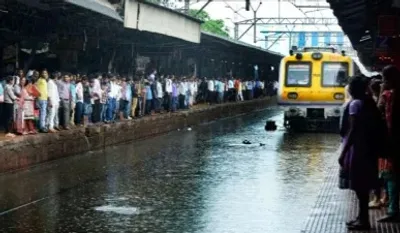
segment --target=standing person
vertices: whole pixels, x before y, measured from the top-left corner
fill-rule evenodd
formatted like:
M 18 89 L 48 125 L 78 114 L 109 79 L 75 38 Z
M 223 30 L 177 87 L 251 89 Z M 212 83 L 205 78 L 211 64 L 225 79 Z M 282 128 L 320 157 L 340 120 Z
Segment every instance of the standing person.
M 140 85 L 137 79 L 136 77 L 132 84 L 132 94 L 133 100 L 132 98 L 131 113 L 131 117 L 134 118 L 140 114 L 138 114 L 137 113 L 137 111 L 140 105 L 139 103 L 139 99 Z M 138 112 L 139 113 L 139 110 Z
M 347 179 L 348 187 L 341 187 L 353 189 L 357 196 L 359 204 L 359 214 L 356 220 L 347 222 L 347 226 L 349 230 L 366 230 L 370 229 L 368 207 L 369 197 L 369 193 L 376 185 L 378 174 L 378 153 L 381 153 L 376 144 L 380 136 L 377 129 L 380 121 L 381 116 L 377 107 L 373 99 L 366 94 L 368 84 L 363 76 L 353 77 L 348 88 L 353 99 L 349 104 L 347 109 L 348 113 L 348 125 L 345 135 L 343 139 L 343 148 L 339 158 L 339 163 L 342 169 L 341 180 Z
M 25 97 L 27 97 L 27 94 L 24 88 L 25 84 L 26 84 L 26 80 L 24 77 L 20 78 L 16 76 L 14 78 L 14 94 L 20 99 L 17 101 L 15 101 L 14 116 L 14 122 L 15 130 L 18 135 L 26 135 L 25 129 L 24 112 L 24 105 Z
M 82 77 L 83 94 L 83 98 L 84 118 L 83 116 L 84 122 L 84 126 L 91 124 L 92 107 L 92 103 L 91 88 L 87 77 L 85 76 Z
M 181 109 L 184 109 L 185 107 L 185 96 L 186 94 L 185 85 L 183 81 L 184 80 L 180 80 L 178 88 L 179 96 L 179 102 L 178 106 L 180 106 L 177 108 Z
M 153 95 L 150 84 L 148 80 L 145 80 L 145 105 L 144 103 L 146 112 L 145 113 L 146 115 L 150 115 L 152 111 L 152 105 Z
M 126 113 L 129 105 L 128 95 L 128 84 L 126 79 L 123 79 L 121 83 L 121 97 L 119 101 L 119 107 L 120 105 L 119 114 L 119 119 L 122 120 L 127 119 Z
M 106 116 L 106 107 L 108 96 L 107 89 L 108 91 L 108 86 L 106 82 L 103 82 L 101 85 L 101 96 L 100 101 L 101 107 L 100 105 L 101 110 L 100 119 L 101 122 L 105 122 Z
M 162 106 L 164 93 L 163 90 L 162 85 L 159 78 L 157 78 L 156 81 L 157 97 L 157 112 L 160 113 L 162 112 Z
M 4 91 L 3 80 L 0 79 L 1 80 L 0 85 L 0 126 L 3 126 L 4 125 L 3 121 L 4 117 L 3 111 L 4 101 Z
M 60 111 L 61 123 L 62 127 L 66 130 L 69 130 L 71 105 L 71 100 L 70 81 L 70 77 L 68 74 L 64 74 L 66 75 L 63 75 L 62 79 L 57 81 L 57 85 L 59 93 L 60 99 Z
M 166 80 L 165 81 L 165 89 L 167 101 L 166 102 L 166 108 L 164 108 L 168 111 L 172 111 L 172 80 L 170 76 L 167 76 Z
M 40 123 L 39 124 L 39 128 L 40 132 L 45 133 L 49 132 L 48 131 L 46 127 L 47 108 L 48 102 L 48 89 L 47 84 L 48 74 L 47 70 L 43 70 L 41 75 L 38 79 L 36 83 L 36 85 L 40 93 L 40 95 L 38 99 L 39 105 L 39 119 Z M 35 72 L 34 72 L 34 77 L 39 73 Z
M 131 78 L 126 78 L 127 85 L 126 94 L 126 98 L 128 102 L 125 113 L 125 118 L 129 120 L 132 119 L 131 116 L 131 107 L 133 98 L 133 94 L 132 89 L 133 82 Z
M 156 79 L 155 77 L 153 81 L 150 81 L 150 85 L 152 93 L 153 98 L 151 103 L 152 105 L 152 107 L 153 111 L 157 112 L 158 111 L 157 106 L 158 108 L 158 98 L 157 100 L 158 93 Z
M 24 88 L 26 92 L 24 104 L 24 118 L 25 122 L 26 130 L 28 134 L 35 134 L 38 132 L 35 130 L 34 121 L 35 116 L 34 107 L 34 102 L 35 98 L 39 97 L 39 92 L 36 87 L 32 84 L 32 80 L 30 79 L 26 79 L 26 84 Z
M 208 79 L 207 86 L 207 93 L 208 101 L 210 105 L 214 103 L 215 95 L 214 81 L 211 78 L 209 81 Z
M 400 160 L 398 147 L 399 143 L 400 126 L 398 122 L 399 113 L 398 111 L 400 98 L 398 94 L 399 86 L 400 85 L 398 79 L 400 75 L 398 69 L 393 66 L 388 66 L 383 69 L 383 82 L 381 94 L 379 101 L 378 106 L 385 117 L 388 135 L 386 153 L 388 153 L 386 160 L 388 164 L 382 174 L 383 178 L 386 182 L 389 199 L 389 205 L 387 215 L 377 221 L 381 222 L 395 222 L 399 221 L 399 196 Z
M 391 168 L 391 160 L 390 162 L 387 158 L 381 157 L 379 159 L 379 183 L 378 181 L 377 186 L 373 191 L 373 198 L 369 205 L 370 208 L 377 208 L 384 207 L 387 205 L 388 199 L 388 195 L 386 187 L 386 183 L 384 177 L 390 172 Z M 369 90 L 370 88 L 370 93 L 375 102 L 379 105 L 379 100 L 381 89 L 381 82 L 375 79 L 370 82 Z M 382 114 L 382 124 L 386 124 L 384 114 Z M 383 156 L 385 155 L 380 155 Z M 383 192 L 383 197 L 382 195 Z
M 91 116 L 92 123 L 97 123 L 100 121 L 101 117 L 100 118 L 101 110 L 101 105 L 100 101 L 101 95 L 101 87 L 99 79 L 100 78 L 95 76 L 91 78 L 90 82 L 91 92 L 90 90 L 91 95 L 92 113 L 92 118 Z
M 74 75 L 71 76 L 70 86 L 71 104 L 70 121 L 70 125 L 75 125 L 75 115 L 76 99 L 76 76 Z
M 4 104 L 3 108 L 4 112 L 4 126 L 6 135 L 4 136 L 9 137 L 13 137 L 17 136 L 13 133 L 13 127 L 14 109 L 14 105 L 16 101 L 19 101 L 19 99 L 14 93 L 13 87 L 14 85 L 14 77 L 10 76 L 9 75 L 6 79 L 6 83 L 4 91 Z
M 235 85 L 233 78 L 230 78 L 228 81 L 228 101 L 235 101 L 235 90 L 234 83 Z
M 194 78 L 193 78 L 189 80 L 188 84 L 188 88 L 189 100 L 188 102 L 189 108 L 193 107 L 194 100 L 195 94 L 195 89 Z
M 106 119 L 106 123 L 114 120 L 114 114 L 116 106 L 116 99 L 118 94 L 118 90 L 116 82 L 116 78 L 115 75 L 112 75 L 110 74 L 108 75 L 110 80 L 108 94 L 107 106 Z
M 144 80 L 142 76 L 140 80 L 141 84 L 141 93 L 142 97 L 141 112 L 142 116 L 145 115 L 146 111 L 146 105 L 147 93 L 147 88 L 145 83 L 148 82 L 145 78 Z M 147 103 L 147 104 L 151 104 L 149 103 Z
M 52 133 L 56 132 L 55 127 L 58 127 L 58 118 L 60 102 L 60 98 L 59 94 L 58 87 L 55 81 L 57 75 L 54 74 L 49 78 L 47 86 L 48 90 L 48 113 L 46 119 L 46 125 L 48 126 L 48 130 L 51 134 Z
M 84 108 L 83 100 L 84 102 L 83 90 L 82 79 L 81 77 L 77 77 L 76 82 L 76 96 L 75 115 L 74 119 L 75 121 L 75 125 L 80 126 L 84 125 L 83 124 Z
M 172 100 L 171 106 L 171 110 L 172 112 L 176 112 L 178 103 L 179 93 L 178 89 L 178 85 L 175 80 L 174 78 L 172 81 L 172 87 L 171 102 Z

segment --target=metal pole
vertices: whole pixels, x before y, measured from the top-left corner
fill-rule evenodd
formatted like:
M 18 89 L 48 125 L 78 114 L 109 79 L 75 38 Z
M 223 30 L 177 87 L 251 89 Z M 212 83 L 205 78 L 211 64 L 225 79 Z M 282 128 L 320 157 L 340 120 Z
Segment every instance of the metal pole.
M 239 31 L 238 28 L 239 27 L 238 23 L 234 23 L 234 39 L 236 40 L 240 39 L 237 37 L 239 37 L 238 32 Z
M 281 16 L 281 0 L 278 0 L 278 17 L 280 20 Z
M 254 31 L 254 43 L 257 43 L 256 32 L 257 34 L 257 26 L 256 28 L 257 23 L 256 25 L 257 19 L 257 12 L 258 8 L 256 11 L 253 11 L 254 15 L 254 29 L 253 27 Z
M 185 0 L 184 5 L 184 10 L 185 14 L 188 14 L 189 12 L 190 0 Z

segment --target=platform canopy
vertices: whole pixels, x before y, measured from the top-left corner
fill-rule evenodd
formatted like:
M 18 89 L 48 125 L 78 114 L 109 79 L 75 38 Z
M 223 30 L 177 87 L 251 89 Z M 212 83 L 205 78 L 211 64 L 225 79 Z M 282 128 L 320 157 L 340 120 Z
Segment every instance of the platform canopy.
M 200 43 L 200 38 L 201 32 L 200 28 L 202 21 L 171 9 L 147 2 L 138 0 L 125 0 L 125 13 L 124 24 L 125 28 L 136 29 L 142 31 L 146 31 L 165 35 L 177 38 L 194 43 Z
M 381 18 L 387 15 L 395 15 L 399 12 L 393 9 L 394 6 L 392 1 L 386 0 L 327 0 L 327 1 L 332 9 L 334 14 L 338 19 L 339 24 L 352 43 L 353 47 L 357 51 L 361 61 L 364 65 L 371 66 L 374 62 L 374 60 L 377 56 L 376 49 L 380 39 L 380 31 L 383 29 L 378 25 Z M 397 27 L 397 33 L 400 31 Z

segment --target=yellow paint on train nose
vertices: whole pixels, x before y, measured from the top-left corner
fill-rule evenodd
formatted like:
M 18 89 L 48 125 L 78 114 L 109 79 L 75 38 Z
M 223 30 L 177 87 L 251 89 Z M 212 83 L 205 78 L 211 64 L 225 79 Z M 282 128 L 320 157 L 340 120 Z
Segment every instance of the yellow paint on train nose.
M 344 89 L 342 88 L 335 88 L 335 90 L 328 88 L 330 89 L 325 91 L 321 90 L 320 91 L 304 90 L 299 90 L 299 88 L 293 88 L 292 90 L 288 90 L 289 88 L 283 92 L 282 96 L 282 100 L 293 101 L 300 101 L 315 102 L 338 101 L 342 101 L 342 100 L 334 98 L 335 94 L 343 94 L 344 97 Z M 296 93 L 297 94 L 297 98 L 296 99 L 290 98 L 292 96 L 288 95 L 292 93 Z

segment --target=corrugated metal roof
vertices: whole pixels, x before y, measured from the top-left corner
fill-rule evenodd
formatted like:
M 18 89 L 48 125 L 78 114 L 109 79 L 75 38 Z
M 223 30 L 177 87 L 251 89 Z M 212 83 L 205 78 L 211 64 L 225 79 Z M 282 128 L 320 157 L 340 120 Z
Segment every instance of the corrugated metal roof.
M 111 5 L 108 6 L 103 3 L 97 2 L 99 1 L 89 0 L 84 1 L 80 0 L 66 0 L 64 1 L 90 10 L 107 16 L 112 18 L 121 22 L 123 22 L 123 20 L 121 17 Z
M 211 37 L 215 39 L 221 40 L 226 42 L 238 45 L 257 50 L 261 52 L 268 53 L 271 55 L 280 56 L 278 57 L 283 57 L 284 55 L 279 53 L 268 50 L 263 49 L 259 47 L 239 41 L 228 38 L 213 34 L 208 32 L 202 31 L 201 34 L 206 36 Z

